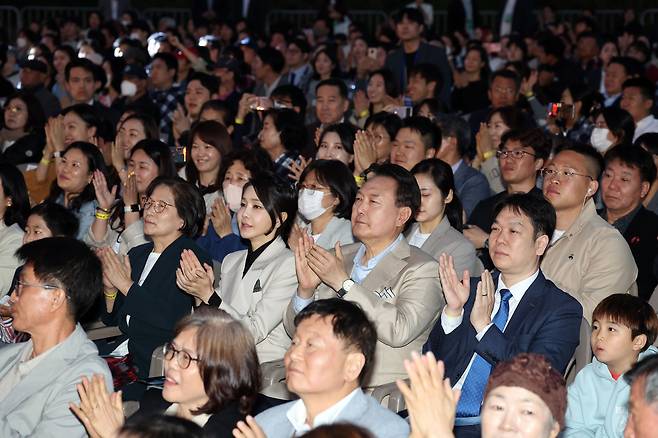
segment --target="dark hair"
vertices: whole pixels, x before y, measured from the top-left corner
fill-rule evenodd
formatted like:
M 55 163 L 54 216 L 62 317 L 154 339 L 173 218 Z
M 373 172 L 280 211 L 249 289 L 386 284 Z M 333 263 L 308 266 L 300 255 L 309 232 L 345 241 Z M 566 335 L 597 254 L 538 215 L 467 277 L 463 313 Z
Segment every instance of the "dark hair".
M 616 107 L 606 107 L 594 114 L 594 121 L 600 115 L 602 115 L 609 129 L 618 139 L 617 144 L 622 143 L 627 143 L 632 142 L 635 130 L 635 124 L 630 113 L 623 109 Z
M 199 173 L 192 159 L 192 153 L 194 140 L 197 136 L 203 142 L 211 145 L 219 152 L 220 160 L 214 184 L 207 187 L 200 187 L 202 194 L 214 192 L 221 189 L 221 182 L 219 178 L 222 163 L 221 162 L 224 158 L 232 149 L 232 143 L 230 135 L 224 125 L 215 121 L 210 120 L 197 123 L 191 130 L 187 147 L 187 161 L 185 165 L 185 170 L 186 180 L 193 185 L 200 185 Z
M 169 188 L 173 194 L 175 207 L 178 215 L 184 222 L 180 230 L 181 234 L 190 238 L 195 238 L 199 236 L 203 229 L 205 221 L 206 211 L 204 199 L 197 188 L 181 178 L 175 177 L 165 177 L 159 176 L 150 183 L 145 196 L 150 197 L 158 186 L 165 186 Z
M 402 121 L 399 116 L 393 113 L 383 111 L 378 113 L 373 114 L 367 118 L 364 125 L 364 129 L 367 129 L 370 125 L 377 126 L 382 126 L 386 131 L 389 136 L 391 142 L 394 140 L 397 133 L 402 126 Z
M 513 45 L 517 46 L 522 52 L 524 61 L 527 57 L 528 51 L 527 45 L 524 40 L 520 35 L 510 35 L 508 39 L 507 48 L 510 49 L 508 48 Z
M 380 164 L 373 164 L 364 172 L 369 179 L 371 173 L 375 176 L 389 177 L 395 180 L 397 184 L 395 197 L 396 201 L 395 204 L 397 208 L 407 207 L 411 209 L 411 214 L 404 227 L 406 229 L 413 221 L 420 207 L 421 201 L 421 197 L 420 190 L 414 176 L 411 173 L 401 166 L 387 162 Z
M 322 47 L 317 50 L 312 58 L 311 65 L 313 69 L 313 79 L 319 79 L 319 75 L 315 69 L 315 64 L 320 54 L 324 54 L 330 59 L 334 66 L 331 76 L 337 76 L 339 72 L 338 63 L 336 56 L 336 50 L 332 50 L 328 47 Z
M 451 114 L 443 115 L 437 119 L 438 126 L 440 126 L 443 138 L 454 137 L 457 141 L 457 146 L 458 152 L 461 157 L 468 156 L 471 145 L 471 141 L 472 135 L 471 130 L 467 122 L 461 117 Z
M 457 194 L 454 182 L 454 178 L 451 166 L 439 159 L 432 158 L 423 160 L 416 164 L 411 170 L 412 175 L 426 174 L 430 176 L 442 195 L 443 199 L 447 197 L 451 190 L 453 195 L 451 202 L 446 205 L 444 214 L 448 219 L 452 227 L 461 232 L 463 231 L 463 227 L 462 204 Z
M 6 226 L 10 226 L 16 223 L 24 230 L 29 213 L 30 205 L 27 187 L 22 173 L 13 164 L 6 162 L 0 162 L 0 180 L 5 197 L 11 199 L 11 204 L 6 207 L 2 220 Z
M 636 40 L 629 45 L 629 49 L 634 49 L 640 52 L 644 58 L 644 62 L 640 61 L 635 58 L 633 58 L 645 65 L 651 58 L 651 50 L 645 42 L 641 40 Z
M 148 114 L 136 112 L 131 114 L 123 120 L 122 125 L 129 120 L 136 120 L 140 122 L 144 130 L 145 138 L 148 139 L 155 140 L 159 139 L 159 129 L 157 124 L 153 117 Z
M 439 149 L 442 141 L 442 130 L 428 118 L 420 116 L 414 116 L 403 119 L 401 129 L 405 128 L 409 129 L 414 133 L 420 136 L 424 146 L 425 152 L 429 149 Z
M 658 401 L 658 355 L 650 355 L 634 364 L 632 368 L 628 372 L 624 373 L 624 380 L 631 386 L 637 381 L 641 381 L 644 387 L 643 389 L 644 399 L 646 403 L 651 405 Z
M 227 172 L 234 162 L 239 161 L 244 165 L 245 169 L 249 171 L 252 177 L 261 172 L 273 171 L 273 163 L 267 154 L 260 149 L 252 149 L 238 148 L 240 149 L 235 149 L 222 160 L 222 167 L 220 173 L 219 184 L 222 184 L 225 178 Z
M 315 172 L 316 179 L 322 184 L 328 187 L 331 193 L 338 199 L 339 203 L 334 209 L 334 216 L 350 220 L 352 207 L 357 191 L 357 186 L 351 171 L 345 164 L 337 160 L 327 160 L 319 159 L 311 162 L 303 171 L 299 179 L 299 186 L 303 183 L 306 177 L 311 171 Z
M 34 206 L 29 212 L 28 217 L 34 215 L 41 217 L 54 237 L 60 236 L 63 237 L 71 237 L 75 238 L 78 232 L 79 222 L 77 217 L 70 211 L 63 206 L 53 202 L 45 201 Z
M 17 257 L 33 267 L 35 275 L 40 282 L 53 284 L 63 289 L 66 293 L 69 313 L 76 323 L 87 312 L 101 295 L 103 288 L 101 262 L 92 250 L 83 242 L 71 237 L 51 237 L 30 242 L 19 248 L 16 253 Z
M 622 90 L 630 87 L 634 87 L 639 89 L 640 93 L 645 100 L 650 100 L 655 103 L 655 97 L 656 87 L 654 83 L 645 77 L 634 77 L 626 80 L 622 85 Z
M 501 143 L 499 147 L 501 149 L 510 141 L 516 141 L 520 143 L 522 147 L 527 147 L 532 149 L 535 155 L 534 160 L 540 159 L 544 160 L 548 160 L 551 150 L 551 139 L 546 135 L 542 129 L 538 128 L 532 128 L 525 130 L 510 130 L 503 134 L 501 138 Z
M 572 97 L 573 103 L 582 102 L 580 113 L 581 116 L 586 118 L 591 115 L 592 109 L 597 108 L 603 105 L 603 97 L 599 92 L 592 89 L 581 82 L 575 82 L 566 86 L 565 89 L 569 91 Z
M 27 118 L 25 126 L 23 130 L 27 133 L 35 132 L 35 131 L 43 129 L 46 121 L 45 115 L 41 105 L 37 99 L 33 94 L 20 89 L 8 97 L 7 96 L 3 109 L 6 109 L 13 100 L 17 99 L 23 101 L 27 109 Z M 5 125 L 4 116 L 1 121 L 1 126 Z
M 69 63 L 78 57 L 76 53 L 72 47 L 68 45 L 62 45 L 60 44 L 54 49 L 53 54 L 53 58 L 55 54 L 55 53 L 59 51 L 64 52 L 69 58 Z
M 316 95 L 320 87 L 326 86 L 337 87 L 340 95 L 342 99 L 348 99 L 348 92 L 347 87 L 345 83 L 342 79 L 334 78 L 333 77 L 321 81 L 315 86 Z
M 102 154 L 98 147 L 90 143 L 78 141 L 70 144 L 62 153 L 63 158 L 70 150 L 75 149 L 79 150 L 86 158 L 88 167 L 88 175 L 92 175 L 94 171 L 99 170 L 107 177 L 108 171 Z M 80 194 L 74 197 L 70 202 L 68 208 L 74 211 L 78 211 L 84 203 L 92 202 L 96 199 L 95 190 L 92 182 L 89 182 Z M 53 181 L 49 195 L 47 199 L 49 201 L 56 202 L 58 197 L 63 194 L 63 190 L 59 187 L 56 180 Z
M 427 83 L 433 82 L 437 83 L 434 90 L 435 95 L 438 95 L 443 86 L 443 81 L 439 67 L 435 64 L 431 63 L 419 63 L 412 66 L 408 71 L 407 78 L 410 78 L 417 75 L 423 78 Z
M 638 61 L 632 58 L 625 56 L 612 57 L 608 64 L 608 65 L 615 64 L 621 65 L 623 67 L 626 74 L 629 77 L 641 75 L 643 72 L 643 68 L 642 64 Z
M 406 7 L 393 14 L 393 20 L 396 25 L 403 21 L 404 18 L 423 26 L 425 25 L 425 22 L 423 14 L 419 9 L 415 8 Z
M 312 429 L 299 437 L 301 438 L 374 438 L 374 435 L 366 428 L 349 423 L 333 423 L 319 426 Z
M 490 75 L 489 60 L 489 56 L 487 52 L 482 45 L 478 44 L 472 44 L 467 47 L 465 56 L 466 54 L 467 56 L 469 52 L 473 51 L 477 52 L 480 56 L 483 66 L 480 71 L 480 80 L 486 81 Z
M 377 75 L 381 76 L 384 82 L 385 94 L 396 99 L 400 94 L 398 87 L 397 81 L 393 73 L 387 68 L 382 69 L 376 70 L 370 73 L 369 77 L 371 80 L 373 76 Z
M 272 70 L 277 74 L 281 73 L 285 65 L 285 59 L 282 53 L 278 50 L 268 46 L 261 48 L 256 51 L 256 56 L 258 56 L 264 65 L 269 65 Z
M 497 108 L 491 110 L 487 117 L 486 121 L 490 122 L 494 114 L 499 114 L 504 123 L 511 130 L 522 130 L 530 127 L 524 114 L 517 106 L 505 106 Z M 497 147 L 499 145 L 493 145 Z
M 349 123 L 344 122 L 342 123 L 338 123 L 327 126 L 322 132 L 320 136 L 320 144 L 327 133 L 334 132 L 340 137 L 341 143 L 343 147 L 350 155 L 354 155 L 354 149 L 353 147 L 356 136 L 357 128 Z
M 185 330 L 196 329 L 195 336 L 199 371 L 204 384 L 204 390 L 209 399 L 205 404 L 197 409 L 194 414 L 211 414 L 219 411 L 233 401 L 237 401 L 241 415 L 250 414 L 261 386 L 262 377 L 253 336 L 246 327 L 223 310 L 208 306 L 202 306 L 178 322 L 174 330 L 174 338 Z
M 141 150 L 153 160 L 158 167 L 158 176 L 169 177 L 173 177 L 177 176 L 174 162 L 172 158 L 169 146 L 157 139 L 144 139 L 135 144 L 135 145 L 131 151 L 131 158 L 137 150 Z
M 564 151 L 571 151 L 580 155 L 584 158 L 586 167 L 590 174 L 589 176 L 594 180 L 598 180 L 601 174 L 604 164 L 603 157 L 594 147 L 589 144 L 571 141 L 565 141 L 559 149 L 555 151 L 555 156 Z
M 279 134 L 280 139 L 283 146 L 286 150 L 296 152 L 300 150 L 305 146 L 307 133 L 301 116 L 295 111 L 291 109 L 283 108 L 281 109 L 270 109 L 265 113 L 264 118 L 268 116 L 270 117 Z
M 562 39 L 556 36 L 551 35 L 543 38 L 539 38 L 537 41 L 537 45 L 543 48 L 546 55 L 551 55 L 559 60 L 563 58 L 565 49 L 565 45 Z
M 604 156 L 604 160 L 606 168 L 612 162 L 617 160 L 626 166 L 638 169 L 643 182 L 653 183 L 656 178 L 657 170 L 651 154 L 643 148 L 638 146 L 626 144 L 620 144 L 609 149 Z
M 219 91 L 219 80 L 214 76 L 207 74 L 199 72 L 194 72 L 189 78 L 187 84 L 189 85 L 193 81 L 197 80 L 202 86 L 208 90 L 210 95 L 217 94 Z
M 71 70 L 74 68 L 81 68 L 88 72 L 92 74 L 94 81 L 100 81 L 100 78 L 98 76 L 98 71 L 94 63 L 86 58 L 81 58 L 74 57 L 70 61 L 66 66 L 65 71 L 65 79 L 67 83 L 70 78 Z
M 631 330 L 631 340 L 640 335 L 646 335 L 647 341 L 641 351 L 646 351 L 654 342 L 658 334 L 658 318 L 654 309 L 644 300 L 632 295 L 619 293 L 611 295 L 602 300 L 596 307 L 593 312 L 592 319 L 600 321 L 604 318 L 627 327 Z
M 195 423 L 186 419 L 172 415 L 158 414 L 159 415 L 136 416 L 129 418 L 121 428 L 118 435 L 124 438 L 206 438 L 207 436 L 203 429 Z
M 158 59 L 162 60 L 165 64 L 168 70 L 175 70 L 174 81 L 175 81 L 177 76 L 178 66 L 178 61 L 174 55 L 170 53 L 166 52 L 158 52 L 152 57 L 152 61 Z
M 305 117 L 307 105 L 307 101 L 303 91 L 298 87 L 291 84 L 287 84 L 278 86 L 273 90 L 270 96 L 271 99 L 275 99 L 278 97 L 286 97 L 290 99 L 292 103 L 293 107 L 298 107 L 300 111 L 299 113 L 303 120 Z
M 96 134 L 98 137 L 103 129 L 102 121 L 100 116 L 94 107 L 90 105 L 86 104 L 74 104 L 62 110 L 61 115 L 64 116 L 69 113 L 73 113 L 77 115 L 88 127 L 96 127 Z
M 254 190 L 256 194 L 269 216 L 272 224 L 268 234 L 273 231 L 276 225 L 276 221 L 279 220 L 280 226 L 276 232 L 276 236 L 280 236 L 286 243 L 293 225 L 298 206 L 297 203 L 297 195 L 293 188 L 286 181 L 274 174 L 262 172 L 252 177 L 252 178 L 243 188 L 243 193 L 250 185 Z M 283 213 L 286 213 L 287 216 L 284 221 Z
M 640 147 L 644 146 L 650 153 L 654 155 L 658 155 L 658 133 L 652 133 L 646 133 L 641 135 L 635 140 L 634 145 Z
M 347 348 L 354 348 L 365 356 L 365 363 L 359 375 L 359 384 L 362 385 L 372 369 L 377 339 L 377 333 L 375 327 L 366 314 L 359 305 L 350 301 L 337 298 L 331 298 L 314 301 L 297 314 L 294 320 L 295 327 L 299 326 L 303 321 L 316 315 L 324 319 L 330 316 L 334 335 L 345 343 Z
M 501 70 L 497 70 L 491 74 L 489 83 L 490 89 L 493 84 L 496 78 L 500 77 L 505 79 L 512 80 L 515 86 L 515 92 L 519 91 L 521 84 L 521 80 L 520 76 L 513 71 L 505 69 Z
M 531 220 L 535 239 L 543 235 L 547 235 L 551 240 L 556 226 L 556 213 L 554 208 L 544 197 L 529 193 L 515 193 L 504 198 L 495 205 L 493 213 L 494 218 L 498 216 L 503 209 L 509 209 L 516 214 L 525 215 Z
M 222 123 L 225 127 L 229 127 L 233 122 L 234 115 L 234 111 L 229 104 L 225 101 L 218 99 L 211 99 L 203 103 L 199 112 L 199 121 L 202 113 L 207 110 L 212 110 L 221 113 Z

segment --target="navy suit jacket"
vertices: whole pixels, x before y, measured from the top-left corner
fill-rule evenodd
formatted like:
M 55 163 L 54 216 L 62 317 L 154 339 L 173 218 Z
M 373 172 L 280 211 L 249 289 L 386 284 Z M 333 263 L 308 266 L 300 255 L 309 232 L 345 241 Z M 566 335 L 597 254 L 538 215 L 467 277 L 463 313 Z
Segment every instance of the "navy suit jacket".
M 491 190 L 488 182 L 486 178 L 482 173 L 468 165 L 466 162 L 462 162 L 458 168 L 454 175 L 454 181 L 457 194 L 462 204 L 468 218 L 476 206 L 479 202 L 488 198 L 491 196 Z
M 445 363 L 446 375 L 453 382 L 457 382 L 468 366 L 473 353 L 477 353 L 494 367 L 500 362 L 507 360 L 520 353 L 531 352 L 544 355 L 558 371 L 564 372 L 579 343 L 579 332 L 583 311 L 579 302 L 561 290 L 540 271 L 538 276 L 525 293 L 503 332 L 494 325 L 489 328 L 483 338 L 478 343 L 475 330 L 470 322 L 470 316 L 474 302 L 477 284 L 480 279 L 475 277 L 471 278 L 471 294 L 464 308 L 463 321 L 455 330 L 448 334 L 444 334 L 440 318 L 437 322 L 423 348 L 423 352 L 432 351 L 436 357 Z M 498 275 L 494 274 L 494 283 L 498 283 Z

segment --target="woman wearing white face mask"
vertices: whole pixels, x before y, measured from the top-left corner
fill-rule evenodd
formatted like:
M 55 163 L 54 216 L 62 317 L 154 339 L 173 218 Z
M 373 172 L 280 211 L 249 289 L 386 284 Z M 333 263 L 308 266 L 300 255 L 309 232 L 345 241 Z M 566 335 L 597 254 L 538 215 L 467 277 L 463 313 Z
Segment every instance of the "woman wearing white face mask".
M 622 109 L 613 107 L 603 109 L 594 116 L 595 125 L 590 138 L 591 143 L 602 155 L 613 146 L 623 143 L 631 143 L 634 135 L 635 126 L 631 115 L 626 111 Z
M 305 169 L 300 178 L 298 204 L 299 221 L 308 223 L 308 227 L 302 228 L 296 223 L 287 244 L 292 248 L 296 247 L 300 234 L 305 232 L 311 235 L 319 246 L 326 249 L 333 249 L 337 243 L 344 245 L 354 242 L 350 220 L 352 205 L 357 191 L 357 187 L 351 171 L 342 163 L 335 160 L 315 160 Z
M 264 170 L 268 170 L 271 163 L 268 157 L 256 150 L 238 149 L 224 157 L 221 171 L 218 180 L 222 182 L 222 195 L 215 200 L 209 212 L 210 220 L 205 235 L 198 238 L 197 243 L 209 253 L 214 261 L 221 263 L 225 256 L 233 252 L 247 249 L 246 243 L 241 239 L 237 223 L 236 213 L 240 207 L 243 188 L 251 178 Z

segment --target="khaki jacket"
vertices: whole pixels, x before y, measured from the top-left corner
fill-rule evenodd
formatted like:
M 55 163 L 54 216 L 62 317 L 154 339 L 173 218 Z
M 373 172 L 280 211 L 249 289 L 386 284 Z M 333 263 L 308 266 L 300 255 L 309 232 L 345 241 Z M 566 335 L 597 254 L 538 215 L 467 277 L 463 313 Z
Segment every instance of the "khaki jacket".
M 556 241 L 549 246 L 541 264 L 541 268 L 547 278 L 551 280 L 561 289 L 570 294 L 580 302 L 583 307 L 583 315 L 591 325 L 593 309 L 607 296 L 617 293 L 631 293 L 637 296 L 637 289 L 635 283 L 638 271 L 628 244 L 620 233 L 597 214 L 594 203 L 590 198 L 577 219 L 567 231 Z
M 379 262 L 361 284 L 355 284 L 343 298 L 360 305 L 377 328 L 378 340 L 376 347 L 374 369 L 365 382 L 365 387 L 374 386 L 406 378 L 407 374 L 402 361 L 411 357 L 411 351 L 420 352 L 430 333 L 445 303 L 438 275 L 438 262 L 421 250 L 408 244 L 406 240 L 401 240 L 397 246 Z M 351 273 L 353 266 L 353 259 L 361 244 L 357 243 L 342 247 L 345 272 Z M 284 325 L 289 335 L 294 334 L 294 321 L 295 311 L 291 300 L 284 317 Z M 316 290 L 315 299 L 336 298 L 336 292 L 322 283 Z

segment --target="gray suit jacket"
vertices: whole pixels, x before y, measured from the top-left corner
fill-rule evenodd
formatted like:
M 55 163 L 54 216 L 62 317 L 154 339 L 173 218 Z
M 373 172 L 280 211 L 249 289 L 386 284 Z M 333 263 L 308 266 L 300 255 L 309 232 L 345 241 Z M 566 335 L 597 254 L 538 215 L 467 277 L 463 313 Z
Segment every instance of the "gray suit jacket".
M 377 438 L 407 438 L 409 434 L 409 426 L 402 418 L 380 405 L 376 400 L 359 390 L 338 415 L 334 423 L 351 423 L 362 427 L 368 430 Z M 256 416 L 256 420 L 263 430 L 268 438 L 288 438 L 293 437 L 296 431 L 287 416 L 288 409 L 301 400 L 295 400 L 269 409 Z
M 47 356 L 12 389 L 10 395 L 0 402 L 0 436 L 4 438 L 30 436 L 56 438 L 74 438 L 87 436 L 85 429 L 68 407 L 69 403 L 80 403 L 76 387 L 83 375 L 89 377 L 97 373 L 104 375 L 108 388 L 112 388 L 112 378 L 106 362 L 98 356 L 98 349 L 87 337 L 81 326 L 77 325 L 72 334 L 63 342 L 50 351 Z M 22 343 L 9 345 L 0 349 L 0 382 L 8 372 L 19 365 L 19 361 L 25 351 L 32 350 L 32 340 Z
M 453 257 L 454 261 L 455 269 L 459 278 L 462 278 L 462 272 L 468 269 L 470 276 L 480 276 L 484 267 L 478 258 L 474 246 L 462 233 L 451 227 L 448 218 L 444 217 L 440 224 L 436 227 L 422 246 L 421 249 L 437 260 L 444 253 Z M 406 234 L 407 242 L 418 229 L 419 225 L 414 222 Z
M 491 191 L 486 177 L 481 173 L 467 164 L 466 162 L 462 162 L 455 173 L 454 178 L 455 186 L 457 194 L 462 204 L 467 217 L 469 217 L 476 205 L 481 201 L 491 196 Z
M 412 351 L 420 351 L 440 313 L 445 303 L 438 277 L 438 263 L 431 257 L 420 249 L 410 246 L 404 238 L 394 249 L 379 262 L 361 284 L 355 284 L 344 298 L 360 305 L 377 328 L 378 340 L 376 347 L 374 368 L 364 385 L 369 387 L 392 382 L 399 378 L 406 378 L 407 374 L 403 364 L 404 359 L 409 359 Z M 357 243 L 342 247 L 345 272 L 349 275 L 352 271 L 354 258 L 361 244 Z M 284 325 L 289 335 L 293 336 L 295 311 L 291 300 L 284 317 Z M 335 298 L 337 292 L 322 283 L 316 290 L 315 299 Z
M 354 238 L 352 233 L 351 222 L 347 219 L 336 217 L 334 216 L 327 225 L 324 231 L 320 235 L 316 244 L 321 247 L 330 250 L 335 248 L 335 244 L 339 242 L 343 245 L 349 244 L 354 242 Z

